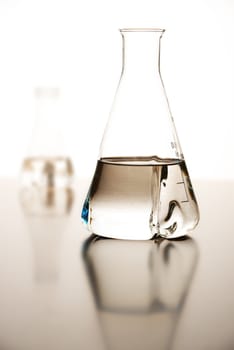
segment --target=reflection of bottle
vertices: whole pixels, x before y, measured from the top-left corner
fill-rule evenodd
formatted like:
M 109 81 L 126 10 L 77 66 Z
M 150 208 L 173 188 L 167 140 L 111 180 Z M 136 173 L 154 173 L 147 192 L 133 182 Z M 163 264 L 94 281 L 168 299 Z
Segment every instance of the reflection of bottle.
M 73 199 L 72 183 L 73 175 L 73 166 L 71 161 L 64 151 L 64 146 L 60 130 L 59 119 L 61 112 L 59 101 L 59 90 L 56 88 L 38 88 L 35 90 L 36 104 L 36 121 L 32 140 L 28 156 L 24 160 L 22 165 L 21 180 L 21 200 L 25 210 L 29 213 L 38 214 L 59 214 L 64 213 L 70 210 Z
M 31 216 L 25 217 L 27 226 L 29 233 L 29 237 L 32 245 L 33 261 L 32 265 L 33 267 L 33 279 L 36 287 L 43 286 L 46 290 L 46 286 L 50 287 L 57 284 L 59 279 L 60 269 L 60 257 L 62 242 L 63 235 L 65 231 L 68 221 L 68 216 L 55 216 L 49 217 Z
M 123 64 L 122 73 L 108 123 L 103 136 L 98 162 L 93 181 L 83 207 L 82 217 L 91 232 L 101 236 L 125 239 L 149 239 L 156 235 L 171 238 L 182 236 L 195 227 L 199 218 L 198 207 L 178 138 L 160 74 L 160 43 L 164 30 L 155 28 L 131 28 L 121 30 L 123 41 Z
M 61 301 L 59 297 L 61 280 L 61 264 L 64 233 L 69 222 L 69 215 L 49 216 L 30 215 L 25 217 L 25 222 L 28 232 L 29 243 L 31 243 L 32 261 L 30 265 L 32 269 L 32 287 L 28 307 L 26 310 L 28 323 L 27 321 L 25 328 L 30 330 L 25 337 L 23 344 L 20 348 L 37 350 L 46 349 L 58 349 L 58 336 L 64 328 L 64 321 L 61 315 Z
M 97 310 L 107 350 L 153 350 L 157 349 L 164 350 L 170 350 L 175 330 L 197 261 L 197 248 L 193 240 L 189 238 L 182 241 L 163 241 L 159 242 L 149 241 L 124 241 L 99 238 L 93 236 L 87 242 L 84 248 L 84 257 L 93 292 L 96 300 Z

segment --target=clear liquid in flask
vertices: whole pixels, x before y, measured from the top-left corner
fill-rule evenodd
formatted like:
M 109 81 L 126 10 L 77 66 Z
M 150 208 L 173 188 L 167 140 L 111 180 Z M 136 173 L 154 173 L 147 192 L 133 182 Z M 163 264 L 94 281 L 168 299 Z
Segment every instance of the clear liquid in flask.
M 103 158 L 98 161 L 96 169 L 92 183 L 83 207 L 82 214 L 83 221 L 88 225 L 89 230 L 96 234 L 103 236 L 121 239 L 150 239 L 155 236 L 160 236 L 168 238 L 175 238 L 186 234 L 195 227 L 199 219 L 198 207 L 194 193 L 186 167 L 184 160 L 180 159 L 162 159 L 153 155 L 152 157 L 143 157 Z

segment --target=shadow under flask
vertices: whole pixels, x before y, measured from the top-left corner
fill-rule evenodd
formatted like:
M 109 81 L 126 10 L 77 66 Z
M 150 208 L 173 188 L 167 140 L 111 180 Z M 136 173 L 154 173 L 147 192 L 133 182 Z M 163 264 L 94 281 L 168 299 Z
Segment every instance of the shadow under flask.
M 82 210 L 82 218 L 90 231 L 98 235 L 111 238 L 143 240 L 159 236 L 167 238 L 174 238 L 183 236 L 196 227 L 199 220 L 199 210 L 178 138 L 160 73 L 160 43 L 164 30 L 156 28 L 129 28 L 120 30 L 123 43 L 123 64 L 121 76 L 108 122 L 101 142 L 100 153 L 95 173 Z

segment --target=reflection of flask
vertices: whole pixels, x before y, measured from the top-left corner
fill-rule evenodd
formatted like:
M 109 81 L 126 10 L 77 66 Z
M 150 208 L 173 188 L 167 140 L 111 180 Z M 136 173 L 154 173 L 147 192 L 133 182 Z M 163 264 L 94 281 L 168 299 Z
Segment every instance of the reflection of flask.
M 104 135 L 101 146 L 100 155 L 93 181 L 83 207 L 82 217 L 92 232 L 99 235 L 116 238 L 139 239 L 148 239 L 156 235 L 171 238 L 182 236 L 195 227 L 198 221 L 198 209 L 195 197 L 177 135 L 160 74 L 160 41 L 164 30 L 151 28 L 153 29 L 121 29 L 123 40 L 123 67 L 120 82 L 111 113 Z
M 146 242 L 115 240 L 99 238 L 94 236 L 87 243 L 84 249 L 85 262 L 96 302 L 100 323 L 108 350 L 152 350 L 156 349 L 167 350 L 171 349 L 173 338 L 190 284 L 197 263 L 198 253 L 195 242 L 189 238 L 182 241 L 144 241 Z
M 73 193 L 71 188 L 73 175 L 73 166 L 71 160 L 64 152 L 64 147 L 59 124 L 60 109 L 59 98 L 59 89 L 55 88 L 38 88 L 35 90 L 36 104 L 36 121 L 32 140 L 28 156 L 24 160 L 22 165 L 21 188 L 21 200 L 23 205 L 27 212 L 41 214 L 61 213 L 69 211 L 73 200 Z

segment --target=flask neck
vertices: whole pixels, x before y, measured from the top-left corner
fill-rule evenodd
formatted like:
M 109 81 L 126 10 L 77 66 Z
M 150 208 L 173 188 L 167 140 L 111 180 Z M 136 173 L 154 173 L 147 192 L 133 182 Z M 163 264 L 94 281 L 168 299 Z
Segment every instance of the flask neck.
M 163 34 L 164 30 L 160 29 L 149 29 L 145 30 L 131 29 L 124 29 L 119 31 L 121 31 L 123 43 L 123 58 L 122 73 L 126 74 L 135 74 L 135 77 L 139 76 L 144 77 L 155 76 L 155 74 L 160 74 L 160 41 Z

